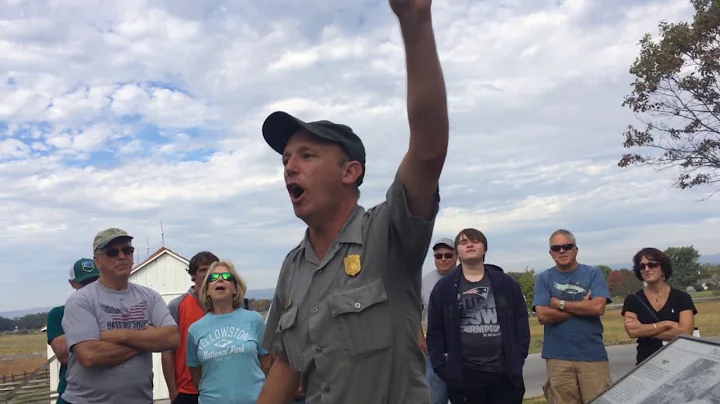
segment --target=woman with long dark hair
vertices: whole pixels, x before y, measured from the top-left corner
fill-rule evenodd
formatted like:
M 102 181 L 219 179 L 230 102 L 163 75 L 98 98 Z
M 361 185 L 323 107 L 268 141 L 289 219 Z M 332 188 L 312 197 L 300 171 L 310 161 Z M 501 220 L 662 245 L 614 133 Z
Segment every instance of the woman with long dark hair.
M 692 299 L 688 293 L 672 287 L 667 282 L 673 273 L 670 259 L 666 254 L 655 248 L 643 248 L 633 258 L 633 269 L 636 277 L 645 283 L 645 287 L 634 294 L 630 295 L 625 299 L 622 311 L 625 320 L 624 324 L 628 337 L 638 340 L 636 364 L 640 364 L 655 352 L 662 348 L 664 342 L 670 341 L 679 335 L 692 335 L 694 328 L 694 316 L 697 312 Z

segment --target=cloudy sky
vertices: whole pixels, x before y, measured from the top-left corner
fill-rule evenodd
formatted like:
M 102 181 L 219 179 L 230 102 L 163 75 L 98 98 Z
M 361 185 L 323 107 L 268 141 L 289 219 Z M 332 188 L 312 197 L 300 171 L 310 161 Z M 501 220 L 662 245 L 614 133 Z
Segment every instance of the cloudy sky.
M 234 260 L 252 288 L 274 287 L 282 257 L 302 238 L 304 227 L 294 216 L 282 180 L 281 159 L 263 143 L 260 130 L 263 118 L 281 108 L 308 120 L 325 118 L 350 124 L 367 144 L 368 162 L 361 203 L 368 207 L 381 201 L 407 146 L 404 55 L 397 24 L 386 0 L 251 1 L 247 0 L 128 0 L 110 3 L 85 0 L 11 0 L 4 3 L 0 19 L 0 223 L 3 229 L 0 245 L 0 311 L 59 304 L 68 296 L 67 270 L 78 257 L 91 256 L 92 236 L 103 227 L 123 227 L 135 236 L 140 260 L 161 246 L 160 220 L 164 226 L 166 246 L 187 257 L 204 248 Z M 695 245 L 704 254 L 719 253 L 720 197 L 699 203 L 710 189 L 683 191 L 672 188 L 672 172 L 618 168 L 623 129 L 636 118 L 620 104 L 630 88 L 628 69 L 638 51 L 637 42 L 645 32 L 655 32 L 659 20 L 687 20 L 693 14 L 688 0 L 501 0 L 434 0 L 434 23 L 449 93 L 451 128 L 450 152 L 441 181 L 442 202 L 434 236 L 451 236 L 468 225 L 483 230 L 489 238 L 489 261 L 510 270 L 550 267 L 546 238 L 555 228 L 566 227 L 577 233 L 581 261 L 591 264 L 623 264 L 643 246 Z

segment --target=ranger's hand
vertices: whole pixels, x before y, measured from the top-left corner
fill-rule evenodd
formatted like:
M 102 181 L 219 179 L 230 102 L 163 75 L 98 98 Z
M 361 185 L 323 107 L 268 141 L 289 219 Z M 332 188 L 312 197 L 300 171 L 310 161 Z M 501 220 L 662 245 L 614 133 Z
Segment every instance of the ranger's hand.
M 432 0 L 389 0 L 390 5 L 394 13 L 401 19 L 413 15 L 426 14 L 430 12 Z

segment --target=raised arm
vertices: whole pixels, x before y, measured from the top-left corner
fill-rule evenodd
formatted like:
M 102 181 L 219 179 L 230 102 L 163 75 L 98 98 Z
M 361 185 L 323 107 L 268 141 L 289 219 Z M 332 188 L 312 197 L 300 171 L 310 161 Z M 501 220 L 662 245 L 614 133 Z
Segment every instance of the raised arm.
M 431 16 L 431 0 L 390 0 L 391 6 L 398 18 L 405 46 L 407 75 L 407 109 L 410 131 L 410 142 L 408 151 L 401 164 L 399 174 L 408 196 L 408 207 L 414 215 L 429 220 L 435 216 L 435 198 L 439 180 L 448 149 L 449 129 L 447 99 L 443 75 L 436 47 Z

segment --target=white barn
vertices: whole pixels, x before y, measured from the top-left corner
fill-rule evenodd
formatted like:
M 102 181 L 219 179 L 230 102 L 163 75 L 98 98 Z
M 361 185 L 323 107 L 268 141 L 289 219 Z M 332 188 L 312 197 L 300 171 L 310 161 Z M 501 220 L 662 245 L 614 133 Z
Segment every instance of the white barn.
M 130 282 L 149 287 L 157 291 L 167 303 L 174 298 L 187 291 L 191 284 L 190 278 L 186 271 L 190 262 L 187 259 L 167 248 L 163 247 L 134 267 L 130 277 Z M 163 374 L 160 353 L 153 353 L 154 390 L 153 394 L 155 400 L 169 400 L 169 393 Z M 58 384 L 59 362 L 53 361 L 50 365 L 50 391 L 55 392 Z M 48 344 L 47 353 L 49 359 L 54 353 Z

